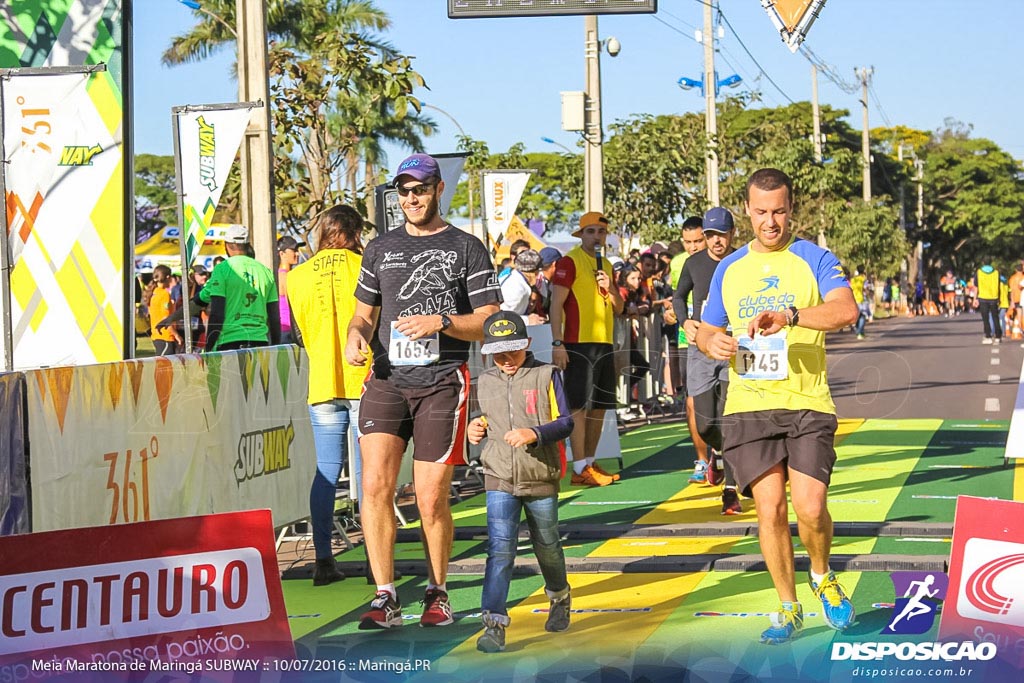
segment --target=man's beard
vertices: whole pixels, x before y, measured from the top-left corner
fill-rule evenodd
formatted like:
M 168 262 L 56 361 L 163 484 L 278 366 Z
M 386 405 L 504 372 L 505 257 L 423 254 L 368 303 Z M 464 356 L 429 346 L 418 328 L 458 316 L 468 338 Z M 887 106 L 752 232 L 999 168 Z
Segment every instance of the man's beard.
M 422 227 L 430 224 L 438 216 L 438 203 L 436 200 L 432 199 L 425 207 L 423 214 L 419 218 L 415 219 L 407 213 L 406 218 L 407 222 L 417 227 Z

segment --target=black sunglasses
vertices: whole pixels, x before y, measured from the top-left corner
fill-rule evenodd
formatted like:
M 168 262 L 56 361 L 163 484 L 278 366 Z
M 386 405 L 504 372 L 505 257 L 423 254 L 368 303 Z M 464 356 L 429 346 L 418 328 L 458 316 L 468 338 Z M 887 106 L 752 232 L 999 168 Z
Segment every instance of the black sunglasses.
M 410 192 L 416 196 L 421 197 L 432 193 L 437 184 L 432 183 L 426 183 L 408 187 L 397 186 L 396 189 L 399 195 L 403 197 L 407 196 Z

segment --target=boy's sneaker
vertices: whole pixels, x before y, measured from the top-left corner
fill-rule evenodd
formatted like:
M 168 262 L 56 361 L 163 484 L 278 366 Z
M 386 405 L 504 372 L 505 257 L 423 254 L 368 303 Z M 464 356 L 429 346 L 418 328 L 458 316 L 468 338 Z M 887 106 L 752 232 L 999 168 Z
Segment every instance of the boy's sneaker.
M 705 483 L 706 479 L 707 462 L 700 460 L 694 461 L 695 466 L 693 474 L 690 475 L 689 482 L 694 483 Z
M 370 604 L 370 610 L 362 614 L 359 626 L 359 630 L 386 629 L 401 626 L 403 622 L 400 603 L 388 591 L 378 591 L 375 598 Z
M 549 632 L 562 632 L 567 631 L 570 625 L 571 605 L 571 594 L 568 590 L 562 598 L 552 598 L 549 605 L 548 616 L 545 625 L 545 630 Z
M 722 515 L 738 515 L 744 513 L 736 489 L 732 487 L 724 487 L 722 497 Z
M 611 479 L 613 482 L 618 481 L 622 478 L 619 473 L 612 473 L 607 471 L 602 467 L 595 461 L 591 466 L 593 470 L 602 475 Z
M 724 480 L 724 471 L 722 468 L 721 454 L 713 448 L 709 448 L 709 458 L 705 474 L 706 480 L 706 484 L 710 486 L 717 486 L 722 484 Z
M 854 622 L 855 616 L 855 609 L 839 583 L 834 573 L 830 571 L 818 586 L 811 577 L 810 584 L 816 596 L 821 600 L 823 607 L 823 615 L 828 625 L 832 628 L 840 631 L 844 630 Z
M 484 633 L 477 639 L 476 646 L 478 650 L 487 653 L 493 653 L 505 651 L 505 631 L 507 624 L 499 619 L 499 615 L 495 615 L 485 610 L 482 615 L 482 619 L 485 629 Z
M 426 590 L 424 599 L 422 603 L 424 607 L 420 622 L 421 627 L 445 626 L 453 623 L 452 611 L 447 593 L 439 589 L 435 588 Z
M 760 642 L 764 644 L 777 645 L 789 642 L 803 626 L 803 616 L 802 607 L 797 603 L 787 610 L 781 605 L 779 611 L 770 615 L 770 627 L 761 633 Z
M 571 485 L 600 486 L 606 486 L 613 483 L 612 479 L 601 474 L 595 470 L 592 466 L 589 465 L 584 468 L 580 474 L 573 473 L 571 480 Z

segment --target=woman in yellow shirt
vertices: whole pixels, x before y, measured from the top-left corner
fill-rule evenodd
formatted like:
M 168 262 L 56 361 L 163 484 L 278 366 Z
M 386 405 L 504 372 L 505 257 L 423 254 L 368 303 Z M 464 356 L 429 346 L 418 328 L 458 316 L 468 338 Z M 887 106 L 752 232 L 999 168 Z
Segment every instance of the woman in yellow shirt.
M 289 273 L 287 290 L 292 320 L 292 332 L 297 343 L 306 348 L 310 362 L 308 400 L 318 468 L 310 492 L 310 508 L 316 563 L 313 585 L 325 585 L 344 578 L 334 559 L 331 544 L 336 483 L 348 454 L 348 431 L 358 412 L 358 399 L 370 364 L 360 367 L 351 366 L 344 358 L 348 325 L 355 308 L 354 294 L 362 260 L 360 238 L 364 220 L 352 207 L 342 205 L 331 208 L 322 218 L 316 255 Z

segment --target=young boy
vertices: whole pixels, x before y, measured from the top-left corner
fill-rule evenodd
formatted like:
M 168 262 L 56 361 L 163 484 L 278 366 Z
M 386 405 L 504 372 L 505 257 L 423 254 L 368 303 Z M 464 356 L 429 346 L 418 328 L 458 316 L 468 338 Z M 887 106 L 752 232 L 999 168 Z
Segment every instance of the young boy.
M 487 502 L 488 550 L 482 600 L 482 618 L 486 631 L 477 641 L 477 648 L 485 653 L 505 650 L 505 629 L 510 623 L 506 606 L 517 545 L 521 511 L 525 510 L 534 552 L 540 566 L 550 604 L 545 629 L 551 633 L 569 629 L 571 601 L 564 556 L 558 530 L 558 492 L 565 465 L 563 440 L 571 434 L 574 425 L 563 390 L 561 371 L 552 365 L 538 361 L 527 350 L 531 341 L 522 317 L 512 312 L 502 310 L 485 320 L 482 354 L 492 356 L 495 366 L 481 375 L 477 389 L 482 415 L 468 423 L 468 440 L 474 445 L 489 437 L 482 454 Z

